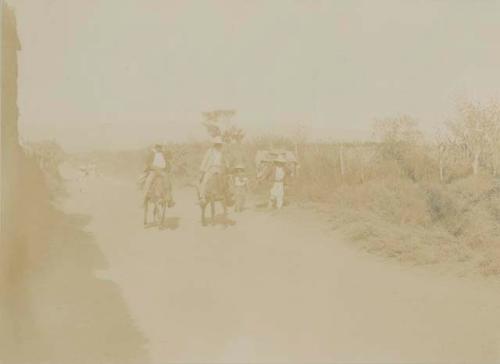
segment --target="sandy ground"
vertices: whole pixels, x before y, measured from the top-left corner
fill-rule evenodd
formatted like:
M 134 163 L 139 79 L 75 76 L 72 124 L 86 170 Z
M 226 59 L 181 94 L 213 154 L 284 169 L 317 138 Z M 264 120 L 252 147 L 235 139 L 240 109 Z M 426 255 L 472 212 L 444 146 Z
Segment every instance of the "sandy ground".
M 392 262 L 363 253 L 336 237 L 324 219 L 312 211 L 291 206 L 280 212 L 260 211 L 252 207 L 240 214 L 231 213 L 234 224 L 229 226 L 201 227 L 194 189 L 176 189 L 177 206 L 167 211 L 167 229 L 144 228 L 142 222 L 141 195 L 132 182 L 101 177 L 88 179 L 82 192 L 78 183 L 71 181 L 69 188 L 71 197 L 64 206 L 66 213 L 90 215 L 91 219 L 85 228 L 107 261 L 107 268 L 97 272 L 98 277 L 111 280 L 118 286 L 134 324 L 146 339 L 151 364 L 216 362 L 237 363 L 289 363 L 489 363 L 500 362 L 500 285 L 499 281 L 441 275 L 424 268 L 404 267 Z

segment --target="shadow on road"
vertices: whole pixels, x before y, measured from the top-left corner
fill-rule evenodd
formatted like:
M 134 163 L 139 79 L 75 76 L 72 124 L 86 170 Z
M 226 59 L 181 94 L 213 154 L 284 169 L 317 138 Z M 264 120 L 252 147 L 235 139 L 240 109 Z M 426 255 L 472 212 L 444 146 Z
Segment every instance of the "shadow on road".
M 217 214 L 211 222 L 213 226 L 223 226 L 225 227 L 232 226 L 236 225 L 236 221 L 223 214 Z
M 162 230 L 174 230 L 178 229 L 179 225 L 180 219 L 179 217 L 167 217 L 160 228 Z
M 2 313 L 0 362 L 12 364 L 21 363 L 38 363 L 45 362 L 53 364 L 104 363 L 118 364 L 147 363 L 148 359 L 144 346 L 146 342 L 134 325 L 117 285 L 112 282 L 95 277 L 96 271 L 106 269 L 107 263 L 99 248 L 94 244 L 92 236 L 83 230 L 91 219 L 85 215 L 67 215 L 54 210 L 50 218 L 44 217 L 43 232 L 35 237 L 29 236 L 24 239 L 9 242 L 11 260 L 24 262 L 25 272 L 19 277 L 9 282 L 3 298 Z M 33 257 L 25 252 L 37 251 L 37 256 Z
M 168 217 L 170 218 L 165 218 L 164 222 L 162 224 L 156 223 L 150 223 L 144 226 L 145 229 L 149 229 L 156 228 L 160 230 L 174 230 L 178 229 L 179 225 L 180 219 L 179 217 Z

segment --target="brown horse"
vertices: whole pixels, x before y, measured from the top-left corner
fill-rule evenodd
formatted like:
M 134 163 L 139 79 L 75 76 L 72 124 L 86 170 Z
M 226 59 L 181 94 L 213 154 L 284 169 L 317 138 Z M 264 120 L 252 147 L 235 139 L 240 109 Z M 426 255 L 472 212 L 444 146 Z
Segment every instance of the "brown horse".
M 148 215 L 149 207 L 152 203 L 153 207 L 153 220 L 154 224 L 160 228 L 162 227 L 165 219 L 165 214 L 167 205 L 170 200 L 170 191 L 166 187 L 166 183 L 163 179 L 168 177 L 163 176 L 160 174 L 155 174 L 147 192 L 144 199 L 144 225 L 147 226 L 148 224 Z
M 222 203 L 224 216 L 225 220 L 227 216 L 227 207 L 233 206 L 233 199 L 229 181 L 230 176 L 224 173 L 214 173 L 208 177 L 207 182 L 206 180 L 205 195 L 203 199 L 199 194 L 201 211 L 201 221 L 204 227 L 207 223 L 205 212 L 207 206 L 210 205 L 211 217 L 211 224 L 215 225 L 215 206 L 216 202 Z

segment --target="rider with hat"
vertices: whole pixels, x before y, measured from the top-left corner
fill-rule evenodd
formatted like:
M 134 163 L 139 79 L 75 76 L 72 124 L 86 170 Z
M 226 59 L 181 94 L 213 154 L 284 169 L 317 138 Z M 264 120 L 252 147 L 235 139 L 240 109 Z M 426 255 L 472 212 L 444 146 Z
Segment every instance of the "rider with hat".
M 160 144 L 155 144 L 146 163 L 146 167 L 142 179 L 144 182 L 143 186 L 145 195 L 148 193 L 154 178 L 159 177 L 162 179 L 164 190 L 167 196 L 166 197 L 168 206 L 171 207 L 175 205 L 172 194 L 172 188 L 170 180 L 167 175 L 170 171 L 170 166 L 164 147 Z
M 225 158 L 223 154 L 223 147 L 224 143 L 221 137 L 219 135 L 213 139 L 211 147 L 206 152 L 200 167 L 199 192 L 200 201 L 205 199 L 206 187 L 207 182 L 212 175 L 217 175 L 221 176 L 226 171 L 227 167 L 227 163 Z

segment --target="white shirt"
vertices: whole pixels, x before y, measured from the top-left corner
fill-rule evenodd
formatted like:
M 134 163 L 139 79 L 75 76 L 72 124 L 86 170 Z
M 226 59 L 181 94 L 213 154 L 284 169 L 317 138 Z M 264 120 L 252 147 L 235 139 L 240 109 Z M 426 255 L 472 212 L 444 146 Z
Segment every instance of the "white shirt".
M 282 167 L 276 167 L 275 174 L 275 181 L 278 182 L 282 182 L 284 180 L 285 174 L 285 169 Z
M 202 172 L 206 172 L 215 167 L 215 168 L 222 167 L 223 165 L 223 159 L 222 152 L 214 148 L 210 148 L 205 155 L 200 169 Z
M 212 164 L 215 166 L 221 166 L 222 164 L 222 153 L 219 151 L 214 149 L 213 152 L 212 157 L 213 159 Z
M 241 176 L 236 176 L 235 179 L 235 186 L 240 187 L 246 186 L 248 182 L 248 181 L 247 177 Z
M 162 153 L 160 152 L 155 152 L 153 161 L 152 166 L 153 168 L 157 168 L 162 169 L 166 168 L 166 162 Z

